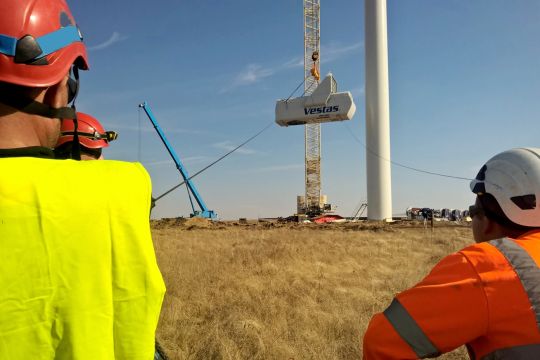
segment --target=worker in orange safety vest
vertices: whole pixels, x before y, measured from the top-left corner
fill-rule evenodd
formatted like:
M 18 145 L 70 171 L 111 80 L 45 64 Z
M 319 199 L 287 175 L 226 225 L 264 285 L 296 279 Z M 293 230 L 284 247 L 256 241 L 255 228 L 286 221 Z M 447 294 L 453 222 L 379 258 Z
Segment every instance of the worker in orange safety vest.
M 406 359 L 433 358 L 466 344 L 471 359 L 491 360 L 500 359 L 540 359 L 540 209 L 537 205 L 537 199 L 540 195 L 540 148 L 520 148 L 506 151 L 496 155 L 484 165 L 469 186 L 476 195 L 476 204 L 470 207 L 473 235 L 476 243 L 442 259 L 420 283 L 398 294 L 384 312 L 377 314 L 371 319 L 363 340 L 363 359 Z

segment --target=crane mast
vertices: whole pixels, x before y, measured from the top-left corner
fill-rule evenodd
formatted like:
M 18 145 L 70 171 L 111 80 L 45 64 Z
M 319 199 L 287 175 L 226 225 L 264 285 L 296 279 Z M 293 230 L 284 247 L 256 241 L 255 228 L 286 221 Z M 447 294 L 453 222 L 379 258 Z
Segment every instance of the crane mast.
M 321 194 L 321 123 L 351 120 L 357 110 L 350 92 L 337 92 L 337 83 L 330 72 L 319 83 L 320 77 L 319 65 L 320 61 L 320 0 L 304 0 L 303 4 L 304 22 L 304 93 L 301 97 L 277 100 L 275 109 L 276 123 L 283 127 L 304 125 L 305 145 L 305 194 L 297 196 L 297 209 L 298 219 L 313 217 L 334 210 L 331 205 L 326 203 L 326 196 Z
M 316 215 L 322 212 L 324 205 L 321 200 L 321 128 L 319 123 L 305 125 L 305 197 L 304 210 L 299 205 L 299 210 L 304 213 L 310 215 Z M 313 76 L 313 68 L 318 72 L 318 65 L 320 62 L 320 0 L 304 0 L 304 73 L 305 81 L 304 85 L 305 95 L 309 95 L 316 89 L 319 82 L 318 76 Z
M 305 177 L 306 193 L 297 197 L 297 209 L 298 219 L 316 216 L 326 212 L 334 211 L 331 205 L 326 203 L 326 196 L 321 194 L 321 123 L 351 120 L 356 110 L 352 95 L 349 91 L 338 92 L 334 76 L 330 73 L 319 82 L 320 78 L 319 66 L 320 62 L 320 15 L 321 11 L 320 0 L 304 0 L 304 93 L 301 97 L 284 99 L 276 101 L 276 123 L 282 127 L 304 125 L 305 157 Z

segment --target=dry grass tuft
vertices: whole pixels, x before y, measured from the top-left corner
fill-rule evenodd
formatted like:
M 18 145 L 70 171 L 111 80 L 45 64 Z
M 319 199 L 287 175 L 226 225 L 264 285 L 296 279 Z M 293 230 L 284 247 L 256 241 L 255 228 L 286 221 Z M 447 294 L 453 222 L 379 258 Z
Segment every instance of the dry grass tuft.
M 180 224 L 156 224 L 153 232 L 159 264 L 168 287 L 158 330 L 158 339 L 172 359 L 361 359 L 361 338 L 372 315 L 384 309 L 395 294 L 419 281 L 437 261 L 445 255 L 467 245 L 471 238 L 470 229 L 465 227 L 441 227 L 434 230 L 404 226 L 346 224 L 342 226 L 263 223 L 259 225 L 251 224 L 188 223 L 184 221 Z M 461 350 L 444 357 L 456 359 L 465 358 Z

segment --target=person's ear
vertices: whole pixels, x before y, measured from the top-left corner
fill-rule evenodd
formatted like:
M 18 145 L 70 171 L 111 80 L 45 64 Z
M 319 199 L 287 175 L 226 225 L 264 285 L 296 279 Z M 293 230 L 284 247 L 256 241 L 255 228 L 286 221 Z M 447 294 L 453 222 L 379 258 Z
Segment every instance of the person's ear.
M 43 101 L 46 104 L 54 108 L 59 108 L 66 107 L 68 103 L 68 86 L 67 84 L 69 77 L 67 73 L 66 76 L 58 83 L 46 89 L 45 95 Z

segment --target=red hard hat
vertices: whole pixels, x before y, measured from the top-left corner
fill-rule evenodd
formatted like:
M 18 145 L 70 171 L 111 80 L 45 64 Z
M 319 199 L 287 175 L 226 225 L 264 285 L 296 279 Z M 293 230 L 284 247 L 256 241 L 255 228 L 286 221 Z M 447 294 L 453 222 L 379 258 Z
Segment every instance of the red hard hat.
M 72 63 L 84 70 L 88 69 L 86 49 L 82 41 L 82 37 L 65 0 L 0 0 L 0 81 L 30 87 L 46 87 L 58 83 L 69 71 Z
M 78 125 L 77 132 L 80 144 L 85 147 L 91 149 L 97 149 L 107 147 L 109 146 L 108 142 L 117 139 L 117 134 L 113 131 L 105 131 L 103 127 L 97 119 L 85 113 L 77 112 L 77 121 Z M 74 126 L 74 121 L 70 119 L 64 119 L 62 122 L 61 133 L 56 146 L 57 147 L 69 142 L 73 142 Z

